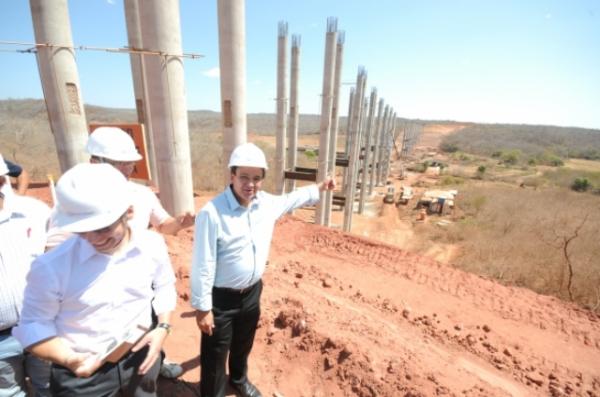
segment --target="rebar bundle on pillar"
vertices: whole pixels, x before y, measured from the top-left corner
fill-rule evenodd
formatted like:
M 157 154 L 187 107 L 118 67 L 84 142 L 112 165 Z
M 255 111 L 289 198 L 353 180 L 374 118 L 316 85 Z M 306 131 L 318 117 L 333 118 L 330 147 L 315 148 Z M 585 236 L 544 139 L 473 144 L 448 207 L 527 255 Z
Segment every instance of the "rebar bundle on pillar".
M 88 161 L 88 156 L 85 150 L 88 130 L 81 92 L 71 33 L 71 28 L 66 0 L 30 0 L 30 5 L 36 43 L 44 43 L 48 45 L 37 47 L 37 61 L 50 125 L 55 141 L 60 167 L 62 172 L 79 163 Z
M 283 193 L 284 187 L 285 148 L 286 140 L 287 104 L 287 49 L 288 27 L 287 23 L 282 21 L 278 26 L 278 52 L 277 75 L 277 89 L 276 134 L 276 142 L 275 165 L 274 175 L 275 179 L 275 191 L 277 195 Z
M 343 230 L 347 232 L 351 231 L 355 192 L 356 186 L 356 178 L 358 170 L 359 162 L 360 144 L 361 140 L 359 134 L 361 110 L 363 106 L 364 92 L 366 81 L 366 72 L 363 67 L 359 67 L 357 76 L 356 89 L 353 102 L 352 117 L 349 129 L 349 137 L 353 136 L 349 153 L 348 176 L 348 180 L 346 184 L 344 212 L 344 225 Z
M 365 126 L 365 148 L 361 179 L 361 187 L 359 205 L 358 213 L 363 215 L 364 209 L 364 205 L 366 197 L 366 193 L 370 190 L 370 186 L 367 187 L 371 179 L 369 173 L 373 173 L 370 167 L 371 159 L 371 139 L 374 122 L 374 117 L 377 100 L 377 88 L 372 88 L 369 105 L 368 119 Z
M 230 155 L 235 147 L 247 141 L 246 87 L 246 56 L 245 33 L 245 0 L 218 0 L 219 54 L 221 101 L 223 137 L 223 149 L 224 183 L 229 185 L 230 177 L 227 166 Z
M 290 99 L 289 122 L 288 146 L 286 168 L 293 171 L 297 164 L 297 147 L 299 123 L 298 89 L 299 85 L 299 70 L 300 53 L 301 39 L 300 35 L 292 35 L 291 59 L 290 74 Z M 296 183 L 294 179 L 288 179 L 286 182 L 286 191 L 290 192 L 295 189 Z
M 138 124 L 139 123 L 144 125 L 144 134 L 146 142 L 146 153 L 150 169 L 150 178 L 156 186 L 158 184 L 158 172 L 156 166 L 154 141 L 152 133 L 152 128 L 150 116 L 150 109 L 145 80 L 145 70 L 143 62 L 143 53 L 130 52 L 130 60 Z M 139 0 L 125 0 L 124 4 L 129 48 L 133 50 L 141 50 L 144 48 L 142 40 L 141 25 L 139 10 Z
M 328 169 L 327 173 L 332 177 L 335 178 L 335 171 L 337 156 L 337 139 L 339 128 L 339 109 L 341 80 L 341 76 L 343 61 L 343 50 L 345 38 L 345 35 L 343 31 L 338 31 L 335 60 L 333 98 L 331 117 L 331 130 L 329 144 L 329 156 Z M 326 193 L 325 203 L 324 222 L 324 226 L 330 226 L 331 222 L 331 211 L 333 195 L 333 191 L 328 190 Z
M 147 74 L 147 84 L 151 110 L 150 115 L 153 128 L 161 203 L 170 214 L 179 214 L 186 211 L 194 211 L 192 174 L 186 101 L 179 12 L 179 4 L 177 0 L 145 0 L 139 3 L 142 26 L 142 39 L 146 49 L 160 52 L 166 55 L 144 57 L 144 63 Z
M 333 93 L 335 66 L 337 31 L 337 18 L 330 17 L 327 21 L 326 43 L 325 48 L 322 97 L 320 127 L 320 138 L 317 173 L 317 181 L 321 181 L 326 178 L 329 168 L 329 146 L 331 127 L 331 118 L 333 99 Z M 315 219 L 316 224 L 324 224 L 326 203 L 326 192 L 320 192 L 320 200 L 317 205 Z

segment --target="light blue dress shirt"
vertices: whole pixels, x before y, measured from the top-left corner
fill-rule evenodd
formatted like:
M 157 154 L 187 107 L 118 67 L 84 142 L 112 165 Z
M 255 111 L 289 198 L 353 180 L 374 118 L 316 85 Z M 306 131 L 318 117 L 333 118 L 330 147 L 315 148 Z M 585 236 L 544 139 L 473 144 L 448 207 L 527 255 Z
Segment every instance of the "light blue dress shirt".
M 269 253 L 274 225 L 278 218 L 291 210 L 318 202 L 319 198 L 319 190 L 317 185 L 310 185 L 285 195 L 273 195 L 260 190 L 247 208 L 240 205 L 229 187 L 203 207 L 196 217 L 195 224 L 194 244 L 191 274 L 191 305 L 199 310 L 207 311 L 212 309 L 212 287 L 219 287 L 241 289 L 251 286 L 260 280 L 264 272 Z

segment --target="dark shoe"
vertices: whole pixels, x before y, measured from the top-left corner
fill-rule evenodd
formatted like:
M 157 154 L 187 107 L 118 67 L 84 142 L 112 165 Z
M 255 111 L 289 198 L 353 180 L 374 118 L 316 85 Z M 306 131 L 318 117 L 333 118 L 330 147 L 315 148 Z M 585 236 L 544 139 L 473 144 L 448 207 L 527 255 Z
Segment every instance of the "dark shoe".
M 246 383 L 240 384 L 235 384 L 230 382 L 231 387 L 235 390 L 238 395 L 238 396 L 245 397 L 262 397 L 262 395 L 258 389 L 252 384 L 248 381 L 244 382 Z

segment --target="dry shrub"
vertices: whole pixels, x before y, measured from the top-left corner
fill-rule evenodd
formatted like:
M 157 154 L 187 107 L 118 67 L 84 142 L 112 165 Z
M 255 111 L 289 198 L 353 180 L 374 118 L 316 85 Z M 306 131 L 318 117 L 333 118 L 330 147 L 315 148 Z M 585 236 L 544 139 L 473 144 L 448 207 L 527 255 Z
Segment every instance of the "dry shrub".
M 600 247 L 597 242 L 600 231 L 600 201 L 597 197 L 556 189 L 532 190 L 499 185 L 491 185 L 484 189 L 470 185 L 462 189 L 458 204 L 464 212 L 464 217 L 455 227 L 452 232 L 462 234 L 462 253 L 456 260 L 456 265 L 468 271 L 493 277 L 507 283 L 528 287 L 540 293 L 555 295 L 564 299 L 568 299 L 567 282 L 567 264 L 563 250 L 565 238 L 572 237 L 580 224 L 578 234 L 569 245 L 567 254 L 573 266 L 573 300 L 589 307 L 598 307 L 597 289 L 600 284 L 600 263 L 595 259 L 600 253 Z

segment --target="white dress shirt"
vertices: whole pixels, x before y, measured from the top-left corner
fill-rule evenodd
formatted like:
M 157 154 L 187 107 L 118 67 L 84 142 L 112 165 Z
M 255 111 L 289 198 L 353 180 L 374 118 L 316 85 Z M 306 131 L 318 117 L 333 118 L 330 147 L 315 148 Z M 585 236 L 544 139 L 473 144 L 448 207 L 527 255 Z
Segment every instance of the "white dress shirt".
M 23 308 L 19 325 L 13 329 L 13 335 L 26 347 L 55 336 L 62 338 L 74 351 L 98 353 L 106 344 L 119 335 L 131 324 L 131 319 L 146 311 L 142 325 L 149 327 L 151 323 L 151 304 L 158 315 L 174 310 L 176 302 L 175 278 L 163 237 L 151 230 L 132 230 L 131 238 L 125 249 L 114 255 L 99 254 L 90 243 L 75 234 L 61 245 L 36 259 L 27 278 Z
M 29 197 L 12 194 L 5 197 L 3 208 L 0 212 L 0 331 L 14 326 L 18 321 L 21 308 L 26 277 L 33 259 L 44 251 L 46 227 L 50 212 L 49 206 L 40 201 Z
M 195 226 L 193 256 L 191 275 L 191 305 L 199 310 L 207 311 L 212 309 L 212 286 L 239 289 L 248 287 L 259 281 L 263 275 L 268 257 L 275 223 L 279 217 L 292 210 L 303 206 L 316 203 L 319 199 L 319 190 L 317 185 L 310 185 L 285 195 L 273 195 L 260 190 L 247 208 L 240 205 L 229 187 L 203 207 L 196 217 Z

